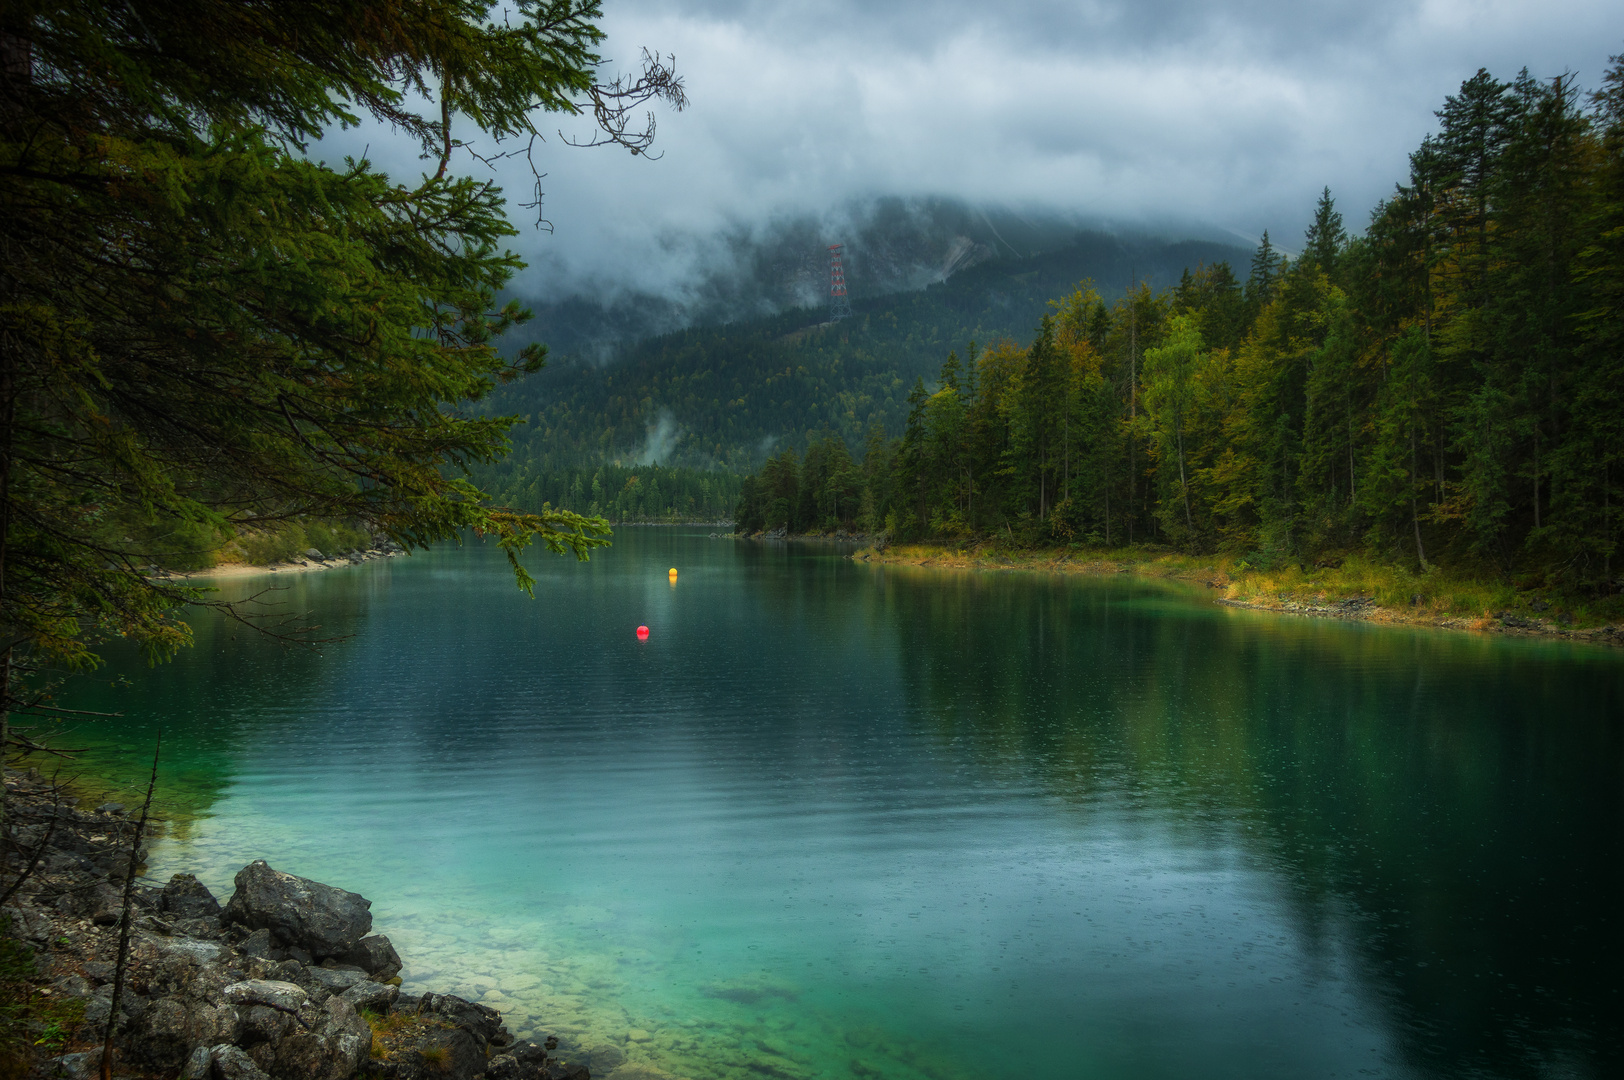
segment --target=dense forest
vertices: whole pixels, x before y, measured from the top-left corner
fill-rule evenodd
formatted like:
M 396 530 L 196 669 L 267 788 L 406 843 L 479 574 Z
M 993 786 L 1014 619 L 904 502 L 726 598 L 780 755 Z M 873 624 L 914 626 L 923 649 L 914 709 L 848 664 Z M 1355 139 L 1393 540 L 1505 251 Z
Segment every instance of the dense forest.
M 493 496 L 508 504 L 534 508 L 566 506 L 593 516 L 602 516 L 615 523 L 668 521 L 721 523 L 731 521 L 742 490 L 743 477 L 736 473 L 675 467 L 605 464 L 543 471 L 526 468 L 492 471 L 496 483 L 489 485 Z
M 1028 335 L 1050 297 L 1083 277 L 1093 277 L 1108 296 L 1125 290 L 1136 279 L 1173 283 L 1187 266 L 1245 255 L 1245 250 L 1206 241 L 1169 242 L 1156 237 L 1086 232 L 1053 249 L 1019 257 L 990 258 L 924 290 L 853 298 L 854 317 L 827 324 L 825 308 L 797 309 L 755 320 L 688 329 L 631 344 L 610 364 L 552 358 L 546 370 L 497 391 L 486 405 L 489 413 L 516 415 L 527 421 L 513 431 L 514 449 L 507 461 L 477 473 L 479 482 L 494 493 L 522 490 L 538 477 L 599 463 L 630 464 L 648 462 L 742 473 L 759 467 L 770 451 L 788 446 L 803 449 L 825 430 L 856 444 L 874 423 L 898 432 L 907 416 L 909 387 L 919 375 L 933 375 L 947 349 L 971 337 L 987 341 Z
M 1015 541 L 1117 545 L 1151 541 L 1187 550 L 1244 552 L 1257 563 L 1334 559 L 1340 553 L 1371 547 L 1425 568 L 1436 560 L 1616 590 L 1624 473 L 1624 62 L 1616 57 L 1600 91 L 1585 97 L 1570 77 L 1500 81 L 1481 71 L 1439 110 L 1440 130 L 1411 154 L 1409 179 L 1373 210 L 1364 234 L 1350 237 L 1327 189 L 1296 259 L 1282 257 L 1265 234 L 1242 281 L 1225 261 L 1202 266 L 1160 293 L 1143 285 L 1109 304 L 1087 287 L 1053 302 L 1029 348 L 1005 344 L 948 355 L 933 386 L 914 381 L 903 435 L 891 440 L 876 426 L 855 458 L 839 425 L 801 457 L 786 449 L 745 482 L 737 514 L 740 530 L 854 528 L 904 539 L 1004 535 Z

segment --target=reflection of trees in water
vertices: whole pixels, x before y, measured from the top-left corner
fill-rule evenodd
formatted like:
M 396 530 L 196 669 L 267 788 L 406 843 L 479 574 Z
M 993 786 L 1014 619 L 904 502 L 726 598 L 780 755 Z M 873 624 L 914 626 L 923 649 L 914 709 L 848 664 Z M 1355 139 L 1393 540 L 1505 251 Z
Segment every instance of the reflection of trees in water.
M 289 697 L 345 703 L 349 738 L 393 759 L 445 770 L 488 769 L 495 745 L 510 759 L 548 762 L 548 727 L 511 724 L 486 709 L 526 683 L 511 669 L 545 661 L 566 685 L 604 695 L 574 717 L 620 753 L 661 753 L 666 740 L 755 722 L 739 756 L 703 756 L 717 784 L 743 773 L 774 778 L 768 790 L 792 805 L 837 784 L 868 800 L 885 798 L 852 777 L 899 710 L 954 750 L 913 767 L 934 771 L 951 761 L 1001 787 L 1041 786 L 1080 816 L 1125 808 L 1195 847 L 1245 850 L 1274 870 L 1308 947 L 1349 944 L 1374 985 L 1385 989 L 1409 1056 L 1439 1072 L 1533 1073 L 1536 1060 L 1575 1060 L 1595 1074 L 1624 1057 L 1613 1029 L 1622 934 L 1613 911 L 1622 881 L 1624 664 L 1619 657 L 1550 645 L 1325 623 L 1189 605 L 1181 587 L 1124 579 L 1050 579 L 853 565 L 832 546 L 726 543 L 716 580 L 687 568 L 704 561 L 676 530 L 623 530 L 615 552 L 651 559 L 647 597 L 704 597 L 703 619 L 668 640 L 689 652 L 626 653 L 547 634 L 549 618 L 572 627 L 598 610 L 629 611 L 627 578 L 611 554 L 569 571 L 575 584 L 539 592 L 543 604 L 492 630 L 494 605 L 513 598 L 505 571 L 443 593 L 422 588 L 460 554 L 417 556 L 392 611 L 366 622 L 390 580 L 388 563 L 285 581 L 289 605 L 316 612 L 331 635 L 358 634 L 317 654 L 278 648 L 212 619 L 197 620 L 198 645 L 174 665 L 150 671 L 128 656 L 73 688 L 67 706 L 125 712 L 123 720 L 79 725 L 75 745 L 99 745 L 85 771 L 136 781 L 161 721 L 167 736 L 161 794 L 172 821 L 207 813 L 247 762 L 323 754 L 318 717 L 299 716 Z M 506 797 L 546 797 L 555 774 L 539 767 L 529 780 L 510 772 Z M 545 699 L 534 707 L 573 711 L 577 701 Z M 664 578 L 671 565 L 684 568 L 676 595 Z
M 1624 730 L 1624 666 L 1617 657 L 1556 647 L 1269 617 L 1181 605 L 1152 583 L 890 573 L 881 586 L 908 697 L 943 737 L 973 746 L 980 767 L 1003 781 L 1041 784 L 1085 815 L 1099 805 L 1145 812 L 1193 845 L 1244 844 L 1291 885 L 1287 898 L 1309 949 L 1348 932 L 1374 984 L 1387 988 L 1410 1060 L 1449 1074 L 1477 1067 L 1528 1075 L 1552 1060 L 1618 1065 L 1624 1054 L 1617 1022 L 1617 972 L 1624 968 L 1624 935 L 1615 912 L 1624 884 Z
M 389 567 L 369 565 L 358 569 L 224 579 L 216 582 L 221 598 L 253 601 L 252 607 L 273 618 L 320 622 L 315 639 L 340 639 L 309 646 L 284 645 L 206 609 L 188 614 L 195 645 L 167 664 L 148 668 L 136 649 L 113 643 L 102 650 L 108 663 L 94 673 L 70 677 L 60 697 L 71 708 L 118 714 L 112 717 L 43 726 L 35 731 L 54 745 L 85 748 L 68 769 L 91 796 L 136 804 L 160 728 L 165 738 L 153 811 L 168 836 L 185 839 L 237 778 L 246 720 L 258 720 L 289 686 L 307 687 L 316 693 L 335 678 L 334 664 L 323 662 L 323 653 L 341 647 L 367 614 L 378 592 L 389 589 Z M 300 732 L 290 728 L 282 736 L 295 741 Z

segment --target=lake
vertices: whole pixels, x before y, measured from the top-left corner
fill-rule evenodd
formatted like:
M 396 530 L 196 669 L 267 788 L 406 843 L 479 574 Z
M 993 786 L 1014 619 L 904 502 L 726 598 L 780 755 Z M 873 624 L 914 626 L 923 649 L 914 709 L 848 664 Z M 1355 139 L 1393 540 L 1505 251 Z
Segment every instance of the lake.
M 159 726 L 165 739 L 159 802 L 174 826 L 154 847 L 150 873 L 196 872 L 224 900 L 234 872 L 250 859 L 363 893 L 406 961 L 406 989 L 449 990 L 500 1008 L 520 1034 L 554 1033 L 601 1077 L 885 1080 L 1232 1077 L 1591 1077 L 1624 1073 L 1624 650 L 1277 616 L 1219 607 L 1201 590 L 1134 578 L 975 573 L 855 564 L 833 546 L 733 542 L 694 528 L 626 528 L 588 564 L 533 554 L 537 598 L 525 599 L 494 549 L 456 547 L 329 572 L 226 580 L 221 588 L 321 623 L 319 648 L 285 648 L 209 615 L 196 619 L 197 647 L 155 671 L 120 653 L 64 703 L 124 714 L 61 736 L 93 749 L 83 768 L 124 785 L 145 776 Z

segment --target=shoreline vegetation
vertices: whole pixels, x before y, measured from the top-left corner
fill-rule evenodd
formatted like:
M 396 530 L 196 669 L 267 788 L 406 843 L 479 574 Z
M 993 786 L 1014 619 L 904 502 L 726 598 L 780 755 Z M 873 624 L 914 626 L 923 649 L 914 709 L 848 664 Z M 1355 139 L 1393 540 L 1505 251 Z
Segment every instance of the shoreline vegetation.
M 970 341 L 964 354 L 949 351 L 933 384 L 917 377 L 900 437 L 876 423 L 858 449 L 833 425 L 800 444 L 786 443 L 740 486 L 739 532 L 862 532 L 951 551 L 1008 547 L 1008 557 L 1057 565 L 1094 558 L 1168 576 L 1188 571 L 1221 581 L 1227 603 L 1345 616 L 1350 603 L 1371 618 L 1533 633 L 1612 636 L 1604 627 L 1624 622 L 1624 214 L 1624 57 L 1615 57 L 1598 90 L 1584 94 L 1569 74 L 1541 82 L 1523 73 L 1506 83 L 1481 70 L 1443 103 L 1440 127 L 1411 154 L 1409 176 L 1351 234 L 1326 187 L 1296 255 L 1289 258 L 1264 233 L 1248 267 L 1199 265 L 1159 292 L 1142 280 L 1110 302 L 1087 281 L 1054 300 L 1029 343 Z
M 1562 595 L 1449 575 L 1436 569 L 1422 575 L 1363 557 L 1349 557 L 1336 566 L 1265 568 L 1249 566 L 1244 558 L 1219 555 L 1189 555 L 1157 548 L 1107 549 L 1073 545 L 1031 548 L 1010 547 L 989 542 L 895 544 L 870 534 L 839 532 L 790 534 L 781 529 L 750 534 L 724 534 L 738 539 L 865 544 L 846 557 L 856 562 L 961 571 L 1104 575 L 1126 573 L 1202 586 L 1220 593 L 1214 602 L 1226 606 L 1280 614 L 1526 636 L 1543 636 L 1624 647 L 1624 624 Z
M 280 550 L 276 557 L 266 558 L 263 554 L 257 559 L 240 545 L 233 545 L 212 556 L 219 561 L 192 568 L 160 567 L 155 575 L 170 580 L 233 578 L 274 573 L 302 573 L 329 570 L 376 560 L 411 555 L 403 547 L 386 538 L 376 537 L 342 550 L 330 544 L 329 552 L 313 546 L 300 550 Z M 735 523 L 729 520 L 695 519 L 652 519 L 609 522 L 612 528 L 661 526 L 707 527 L 732 531 Z
M 1247 566 L 1245 559 L 1216 555 L 1200 556 L 1153 550 L 1093 549 L 1074 546 L 1030 549 L 1007 548 L 991 544 L 890 544 L 879 542 L 852 553 L 849 557 L 858 562 L 984 572 L 1014 571 L 1100 575 L 1126 573 L 1185 582 L 1220 592 L 1215 601 L 1226 606 L 1293 615 L 1528 636 L 1547 636 L 1624 647 L 1624 627 L 1555 595 L 1435 572 L 1424 575 L 1354 556 L 1333 567 L 1263 569 Z M 813 537 L 805 539 L 854 539 L 843 536 Z

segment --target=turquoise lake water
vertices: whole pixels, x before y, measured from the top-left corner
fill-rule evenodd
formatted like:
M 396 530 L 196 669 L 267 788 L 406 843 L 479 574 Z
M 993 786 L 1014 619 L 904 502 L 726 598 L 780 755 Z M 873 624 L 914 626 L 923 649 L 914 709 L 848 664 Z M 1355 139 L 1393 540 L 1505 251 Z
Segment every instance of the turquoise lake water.
M 124 714 L 62 737 L 95 748 L 85 768 L 122 784 L 144 775 L 159 725 L 165 738 L 160 800 L 175 826 L 155 846 L 150 873 L 197 872 L 221 897 L 249 859 L 362 892 L 407 961 L 407 988 L 450 990 L 498 1007 L 521 1034 L 553 1033 L 599 1077 L 886 1080 L 1232 1077 L 1603 1077 L 1624 1071 L 1624 651 L 1281 617 L 1221 608 L 1200 591 L 1130 578 L 961 573 L 853 564 L 835 548 L 711 540 L 704 530 L 626 528 L 588 565 L 536 555 L 537 599 L 518 594 L 498 552 L 452 548 L 335 571 L 231 580 L 222 589 L 311 615 L 333 640 L 314 650 L 283 648 L 211 617 L 197 618 L 197 648 L 155 671 L 122 656 L 67 703 Z

